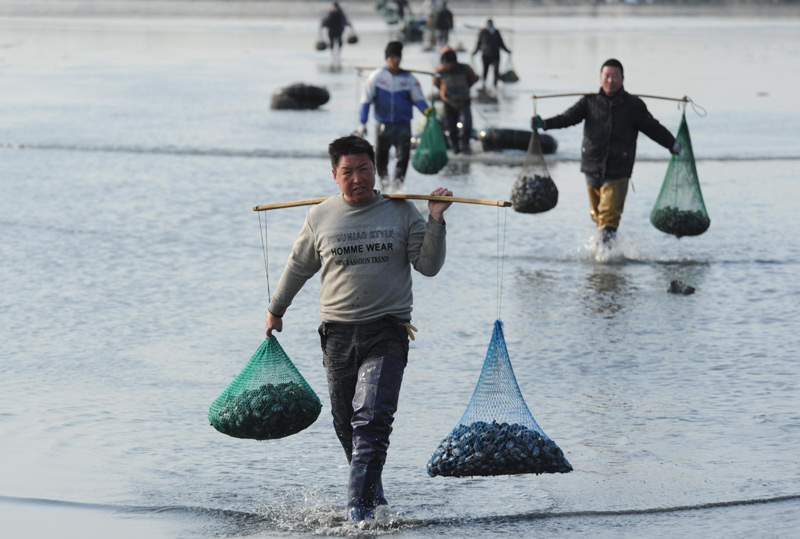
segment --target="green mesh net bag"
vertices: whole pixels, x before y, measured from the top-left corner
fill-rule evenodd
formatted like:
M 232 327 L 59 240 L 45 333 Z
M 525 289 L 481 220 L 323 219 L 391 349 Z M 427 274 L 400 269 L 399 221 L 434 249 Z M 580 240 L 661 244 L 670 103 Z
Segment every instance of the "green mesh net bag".
M 426 125 L 420 137 L 420 141 L 414 151 L 412 158 L 412 165 L 415 170 L 422 174 L 432 175 L 437 173 L 448 164 L 447 148 L 446 141 L 434 109 L 433 108 L 427 117 Z
M 263 342 L 244 368 L 209 408 L 209 421 L 216 430 L 233 437 L 261 440 L 282 438 L 300 432 L 315 422 L 321 412 L 321 401 L 288 357 L 274 335 Z
M 680 237 L 700 235 L 710 227 L 710 220 L 704 202 L 700 187 L 688 126 L 684 115 L 681 122 L 676 139 L 682 146 L 681 152 L 671 157 L 667 172 L 658 197 L 649 217 L 652 225 L 660 231 Z
M 427 464 L 427 471 L 430 476 L 489 476 L 519 474 L 566 473 L 572 471 L 572 467 L 561 450 L 544 432 L 532 416 L 518 386 L 507 351 L 501 321 L 497 320 L 479 380 L 465 412 L 452 432 L 442 440 Z

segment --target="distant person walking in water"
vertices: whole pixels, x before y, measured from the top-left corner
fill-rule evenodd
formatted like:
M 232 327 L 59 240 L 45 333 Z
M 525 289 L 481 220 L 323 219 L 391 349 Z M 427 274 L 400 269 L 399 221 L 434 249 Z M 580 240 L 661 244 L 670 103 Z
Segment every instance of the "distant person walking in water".
M 487 78 L 490 67 L 493 67 L 494 78 L 493 85 L 497 87 L 499 76 L 500 50 L 504 50 L 510 54 L 511 52 L 506 46 L 499 30 L 494 27 L 492 19 L 487 19 L 484 27 L 480 30 L 475 48 L 471 55 L 474 56 L 480 50 L 482 54 L 483 72 L 483 82 L 482 86 L 485 90 L 487 83 Z
M 327 27 L 330 48 L 331 52 L 331 67 L 340 67 L 341 63 L 341 50 L 343 43 L 342 37 L 345 29 L 348 26 L 352 27 L 343 11 L 337 2 L 333 2 L 331 9 L 323 18 L 321 23 L 320 30 Z
M 384 190 L 389 189 L 388 168 L 389 152 L 391 147 L 395 146 L 397 162 L 392 186 L 393 190 L 402 187 L 410 158 L 411 120 L 413 116 L 413 107 L 416 107 L 426 115 L 430 113 L 430 109 L 425 99 L 418 81 L 411 73 L 400 69 L 403 45 L 400 41 L 391 41 L 385 48 L 386 65 L 371 73 L 367 79 L 360 107 L 360 123 L 358 134 L 365 137 L 370 106 L 374 103 L 375 109 L 374 114 L 376 122 L 376 162 L 377 172 Z
M 448 45 L 449 37 L 449 32 L 453 29 L 454 25 L 453 15 L 447 6 L 447 2 L 443 2 L 440 9 L 436 15 L 435 23 L 435 27 L 437 35 L 437 41 L 440 46 Z
M 449 133 L 450 145 L 455 154 L 462 152 L 467 154 L 471 153 L 470 142 L 472 127 L 472 118 L 470 100 L 470 88 L 479 80 L 473 69 L 468 65 L 457 62 L 457 54 L 450 47 L 441 55 L 441 64 L 436 68 L 433 83 L 440 91 L 440 96 L 444 104 L 444 116 L 446 129 Z M 459 121 L 463 127 L 458 127 Z
M 408 0 L 393 0 L 396 5 L 396 11 L 398 22 L 399 27 L 401 31 L 405 29 L 406 23 L 406 17 L 405 12 L 408 7 Z
M 599 240 L 609 245 L 614 239 L 620 222 L 629 183 L 635 159 L 637 138 L 640 131 L 675 155 L 681 152 L 681 146 L 670 132 L 652 116 L 641 99 L 626 92 L 623 86 L 624 74 L 622 63 L 615 59 L 609 59 L 601 67 L 600 79 L 601 87 L 598 93 L 584 96 L 563 114 L 544 120 L 538 114 L 532 118 L 532 128 L 558 129 L 584 122 L 581 169 L 585 175 L 589 197 L 591 218 L 597 224 Z
M 427 29 L 427 43 L 423 50 L 426 51 L 434 50 L 436 43 L 436 21 L 437 15 L 440 9 L 440 4 L 439 0 L 425 0 L 422 5 L 422 12 L 424 13 Z

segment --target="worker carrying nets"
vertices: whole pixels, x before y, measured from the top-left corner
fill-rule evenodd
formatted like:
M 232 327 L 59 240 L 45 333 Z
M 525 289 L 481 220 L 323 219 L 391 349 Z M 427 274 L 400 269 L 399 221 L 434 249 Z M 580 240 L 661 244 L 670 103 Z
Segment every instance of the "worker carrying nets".
M 283 350 L 276 338 L 272 336 L 264 341 L 241 372 L 212 404 L 209 411 L 209 421 L 216 430 L 233 437 L 261 440 L 282 438 L 300 432 L 315 422 L 321 412 L 321 401 Z
M 701 191 L 688 127 L 684 113 L 676 139 L 683 149 L 671 157 L 667 172 L 658 197 L 650 216 L 651 224 L 660 231 L 680 237 L 700 235 L 709 228 L 710 222 Z
M 566 473 L 573 470 L 562 451 L 543 431 L 532 416 L 519 389 L 506 348 L 501 321 L 495 320 L 493 334 L 476 388 L 465 412 L 452 432 L 440 443 L 426 466 L 429 476 L 488 476 L 533 473 Z
M 412 164 L 413 168 L 420 173 L 429 175 L 436 174 L 448 164 L 447 146 L 446 141 L 440 124 L 436 117 L 435 109 L 431 108 L 427 115 L 426 124 L 420 137 L 419 142 L 413 153 Z
M 540 213 L 545 212 L 555 207 L 558 200 L 558 190 L 548 171 L 543 155 L 541 139 L 537 129 L 533 129 L 525 161 L 522 171 L 513 185 L 510 198 L 515 211 L 522 213 Z

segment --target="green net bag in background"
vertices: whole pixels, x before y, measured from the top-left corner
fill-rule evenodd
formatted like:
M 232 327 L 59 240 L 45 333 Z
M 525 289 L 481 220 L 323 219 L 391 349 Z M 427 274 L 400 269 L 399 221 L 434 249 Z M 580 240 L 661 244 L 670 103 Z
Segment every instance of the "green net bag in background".
M 684 115 L 681 122 L 676 139 L 682 146 L 681 152 L 671 157 L 667 172 L 658 197 L 650 216 L 651 224 L 660 231 L 680 237 L 700 235 L 710 227 L 710 221 L 701 192 L 688 126 Z
M 427 117 L 427 121 L 419 142 L 413 154 L 412 163 L 413 168 L 422 174 L 432 175 L 437 173 L 448 164 L 447 145 L 439 121 L 437 120 L 435 110 L 432 109 Z
M 264 341 L 241 372 L 212 404 L 208 415 L 211 425 L 219 431 L 232 437 L 262 440 L 281 438 L 300 432 L 315 422 L 321 412 L 321 401 L 283 350 L 276 338 L 272 336 Z

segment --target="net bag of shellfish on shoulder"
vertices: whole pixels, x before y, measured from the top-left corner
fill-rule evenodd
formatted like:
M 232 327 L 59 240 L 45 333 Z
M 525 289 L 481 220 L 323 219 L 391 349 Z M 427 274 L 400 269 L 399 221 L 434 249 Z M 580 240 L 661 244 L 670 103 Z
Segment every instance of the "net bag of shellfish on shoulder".
M 489 476 L 519 474 L 566 473 L 572 471 L 572 467 L 559 447 L 544 432 L 534 419 L 521 393 L 514 374 L 506 346 L 501 321 L 495 320 L 494 330 L 479 380 L 465 412 L 452 432 L 442 440 L 427 464 L 427 471 L 430 476 Z
M 548 171 L 543 154 L 540 135 L 535 128 L 531 135 L 524 166 L 520 174 L 513 185 L 510 198 L 515 211 L 522 213 L 540 213 L 548 211 L 556 206 L 558 199 L 558 190 Z
M 701 191 L 688 127 L 684 114 L 675 140 L 681 144 L 681 153 L 672 156 L 660 192 L 650 216 L 651 224 L 660 231 L 680 237 L 700 235 L 709 228 L 710 222 Z
M 243 369 L 215 401 L 210 406 L 208 418 L 212 426 L 219 431 L 232 437 L 262 440 L 282 438 L 299 432 L 310 426 L 318 418 L 322 406 L 319 398 L 294 365 L 274 336 L 264 341 Z

